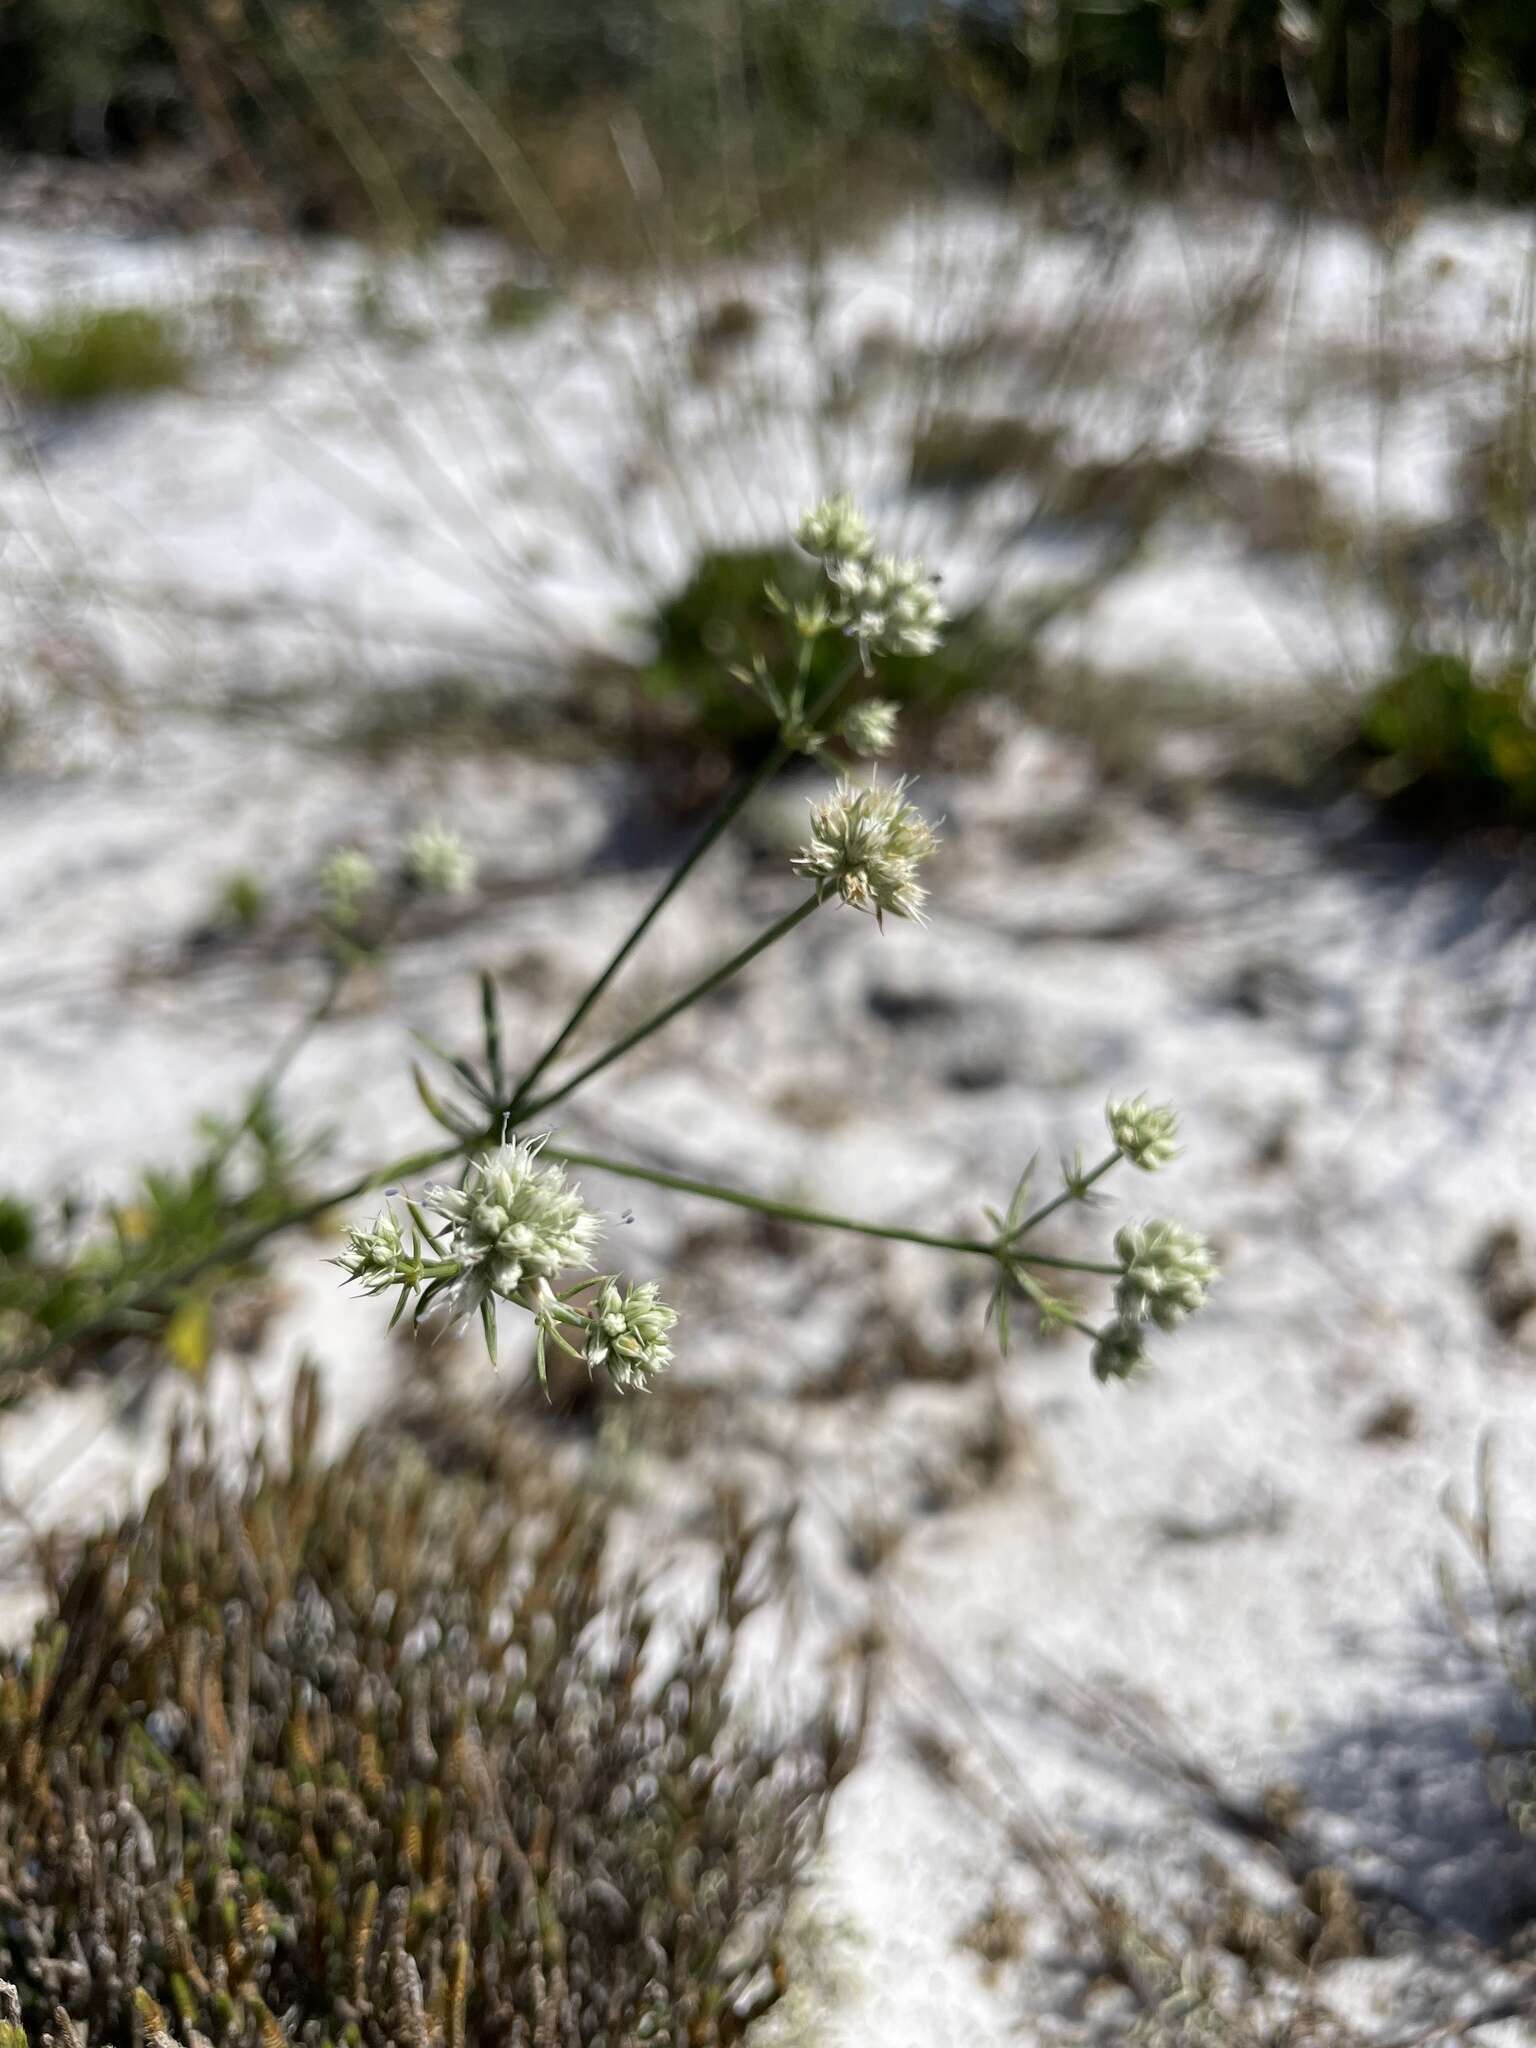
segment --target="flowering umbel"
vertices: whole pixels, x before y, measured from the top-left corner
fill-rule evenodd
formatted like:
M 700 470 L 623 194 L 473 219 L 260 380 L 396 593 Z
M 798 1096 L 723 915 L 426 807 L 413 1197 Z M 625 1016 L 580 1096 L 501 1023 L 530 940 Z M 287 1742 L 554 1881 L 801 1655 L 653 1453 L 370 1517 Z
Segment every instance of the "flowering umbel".
M 1144 1326 L 1117 1316 L 1097 1334 L 1091 1353 L 1091 1364 L 1094 1375 L 1101 1383 L 1114 1379 L 1124 1380 L 1132 1376 L 1145 1360 Z
M 656 1170 L 505 1137 L 512 1124 L 554 1106 L 785 937 L 831 895 L 873 916 L 924 922 L 923 866 L 937 846 L 934 828 L 908 797 L 908 780 L 846 774 L 811 809 L 809 841 L 792 860 L 813 891 L 742 949 L 562 1080 L 544 1078 L 662 906 L 754 787 L 793 752 L 814 755 L 835 743 L 867 759 L 888 753 L 896 739 L 898 706 L 857 682 L 880 655 L 925 656 L 937 649 L 948 615 L 922 564 L 878 551 L 868 523 L 846 494 L 825 500 L 802 517 L 795 538 L 818 565 L 796 593 L 769 578 L 763 597 L 801 646 L 782 674 L 761 649 L 731 672 L 772 711 L 779 740 L 761 775 L 725 807 L 529 1069 L 509 1065 L 495 977 L 481 975 L 483 1063 L 425 1044 L 454 1077 L 448 1100 L 416 1069 L 418 1096 L 454 1143 L 432 1156 L 467 1161 L 457 1186 L 430 1185 L 422 1196 L 349 1231 L 338 1265 L 366 1293 L 398 1292 L 395 1320 L 413 1303 L 416 1322 L 434 1305 L 454 1319 L 478 1312 L 494 1360 L 498 1311 L 510 1304 L 530 1317 L 541 1382 L 550 1343 L 620 1392 L 649 1387 L 670 1365 L 676 1316 L 653 1283 L 593 1270 L 601 1228 L 563 1168 L 583 1165 L 773 1214 L 981 1257 L 994 1271 L 989 1313 L 1006 1353 L 1014 1302 L 1028 1301 L 1045 1331 L 1075 1330 L 1090 1342 L 1092 1371 L 1100 1381 L 1127 1380 L 1141 1368 L 1152 1330 L 1172 1330 L 1204 1305 L 1218 1269 L 1204 1237 L 1164 1218 L 1124 1224 L 1114 1236 L 1114 1263 L 1072 1255 L 1068 1247 L 1032 1248 L 1033 1233 L 1068 1204 L 1098 1205 L 1104 1176 L 1123 1165 L 1155 1173 L 1177 1158 L 1178 1119 L 1172 1107 L 1138 1096 L 1105 1103 L 1112 1150 L 1089 1165 L 1080 1147 L 1060 1160 L 1061 1190 L 1041 1202 L 1029 1196 L 1036 1158 L 1023 1167 L 1005 1211 L 985 1209 L 993 1235 L 968 1239 L 835 1217 Z M 409 838 L 395 884 L 458 892 L 470 886 L 473 865 L 456 835 L 435 826 Z M 371 865 L 355 848 L 335 855 L 325 876 L 338 920 L 375 885 Z M 1106 1321 L 1090 1320 L 1080 1283 L 1061 1274 L 1110 1283 L 1114 1305 Z M 834 631 L 857 643 L 854 659 L 819 644 Z
M 852 751 L 863 758 L 880 758 L 889 753 L 895 744 L 899 717 L 899 706 L 888 700 L 871 697 L 848 710 L 842 722 L 841 735 Z
M 1203 1236 L 1176 1223 L 1162 1219 L 1125 1225 L 1116 1233 L 1115 1250 L 1124 1267 L 1116 1291 L 1116 1305 L 1122 1319 L 1132 1323 L 1150 1321 L 1166 1332 L 1173 1329 L 1186 1317 L 1204 1306 L 1210 1286 L 1218 1276 L 1218 1267 Z
M 353 1227 L 346 1232 L 344 1251 L 336 1263 L 368 1294 L 385 1292 L 401 1284 L 403 1269 L 408 1265 L 409 1256 L 398 1221 L 391 1209 L 384 1208 L 367 1228 Z
M 604 1369 L 618 1392 L 644 1388 L 671 1363 L 672 1349 L 666 1338 L 678 1319 L 675 1312 L 660 1301 L 657 1283 L 647 1282 L 621 1290 L 616 1279 L 606 1279 L 590 1305 L 584 1354 L 589 1367 Z
M 849 494 L 843 493 L 826 499 L 803 515 L 796 529 L 796 539 L 804 550 L 826 562 L 841 558 L 861 560 L 872 553 L 874 544 L 869 525 Z
M 587 1269 L 601 1233 L 599 1223 L 558 1165 L 539 1166 L 540 1142 L 513 1140 L 471 1161 L 460 1189 L 433 1184 L 424 1191 L 423 1207 L 450 1224 L 448 1253 L 459 1269 L 450 1301 L 454 1314 L 470 1313 L 492 1294 L 535 1310 L 543 1309 L 548 1285 L 568 1269 Z
M 431 825 L 413 832 L 405 843 L 405 871 L 411 882 L 424 891 L 447 895 L 465 895 L 473 888 L 477 864 L 457 833 Z
M 1123 1158 L 1144 1171 L 1156 1171 L 1170 1164 L 1179 1154 L 1175 1141 L 1178 1130 L 1178 1117 L 1171 1105 L 1150 1105 L 1143 1095 L 1127 1101 L 1110 1100 L 1106 1105 L 1106 1121 L 1112 1141 Z
M 926 655 L 936 651 L 949 616 L 921 563 L 884 554 L 869 561 L 847 558 L 827 563 L 827 575 L 844 600 L 843 630 L 857 643 L 867 670 L 872 654 Z
M 356 924 L 363 899 L 372 889 L 377 878 L 373 861 L 357 847 L 344 847 L 333 853 L 321 868 L 319 879 L 321 891 L 331 918 L 338 925 Z
M 677 1318 L 651 1282 L 621 1288 L 615 1276 L 597 1275 L 557 1291 L 555 1283 L 570 1272 L 587 1270 L 602 1228 L 558 1164 L 540 1164 L 541 1140 L 508 1142 L 470 1161 L 461 1187 L 428 1186 L 420 1204 L 407 1203 L 412 1229 L 408 1239 L 392 1209 L 385 1208 L 370 1226 L 351 1228 L 336 1264 L 369 1295 L 399 1290 L 395 1320 L 414 1297 L 416 1319 L 437 1302 L 455 1320 L 479 1312 L 493 1359 L 496 1351 L 496 1304 L 504 1301 L 524 1310 L 533 1318 L 539 1378 L 545 1380 L 547 1343 L 605 1373 L 617 1392 L 646 1387 L 672 1360 L 668 1335 Z M 448 1226 L 434 1230 L 430 1215 Z
M 844 778 L 825 801 L 811 804 L 811 842 L 793 861 L 794 868 L 812 878 L 823 897 L 835 888 L 849 906 L 871 912 L 882 925 L 885 914 L 920 922 L 927 893 L 917 879 L 920 864 L 935 850 L 936 836 L 925 818 L 905 797 L 907 782 L 857 784 Z

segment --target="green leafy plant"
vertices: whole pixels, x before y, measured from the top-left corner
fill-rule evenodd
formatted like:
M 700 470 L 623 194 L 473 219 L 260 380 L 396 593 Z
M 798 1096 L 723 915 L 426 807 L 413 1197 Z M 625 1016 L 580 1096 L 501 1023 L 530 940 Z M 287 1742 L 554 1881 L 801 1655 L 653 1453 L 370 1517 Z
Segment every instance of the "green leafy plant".
M 239 1122 L 205 1121 L 201 1148 L 185 1168 L 145 1170 L 136 1191 L 92 1220 L 68 1203 L 48 1228 L 14 1197 L 0 1201 L 0 1400 L 15 1399 L 30 1383 L 29 1369 L 16 1361 L 4 1370 L 4 1353 L 21 1362 L 41 1349 L 61 1368 L 101 1360 L 120 1345 L 157 1353 L 195 1374 L 205 1367 L 230 1312 L 259 1280 L 258 1248 L 270 1227 L 287 1218 L 300 1195 L 309 1152 L 294 1144 L 269 1096 L 261 1098 Z
M 1526 669 L 1510 667 L 1488 677 L 1480 676 L 1464 656 L 1446 652 L 1413 653 L 1371 696 L 1361 718 L 1361 737 L 1368 750 L 1378 757 L 1367 784 L 1385 798 L 1410 804 L 1449 823 L 1530 822 L 1536 819 L 1536 738 Z
M 164 316 L 145 308 L 79 308 L 56 312 L 31 322 L 0 320 L 0 370 L 24 399 L 61 406 L 82 405 L 125 394 L 138 394 L 179 386 L 186 381 L 188 365 L 182 342 Z

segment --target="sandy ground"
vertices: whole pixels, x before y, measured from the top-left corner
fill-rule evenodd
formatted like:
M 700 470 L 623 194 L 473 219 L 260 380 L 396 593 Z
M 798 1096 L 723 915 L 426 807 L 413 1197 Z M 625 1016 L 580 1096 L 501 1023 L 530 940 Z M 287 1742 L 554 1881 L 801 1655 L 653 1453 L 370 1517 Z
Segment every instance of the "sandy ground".
M 1188 1155 L 1155 1181 L 1121 1171 L 1114 1214 L 1170 1213 L 1212 1233 L 1228 1272 L 1212 1305 L 1131 1389 L 1094 1386 L 1081 1345 L 1023 1343 L 997 1368 L 980 1338 L 985 1285 L 956 1260 L 827 1237 L 783 1244 L 657 1191 L 588 1176 L 633 1268 L 659 1272 L 684 1313 L 674 1392 L 700 1404 L 686 1456 L 628 1413 L 604 1440 L 653 1542 L 721 1463 L 799 1500 L 805 1603 L 764 1655 L 807 1667 L 875 1620 L 886 1634 L 886 1686 L 869 1754 L 840 1795 L 810 1907 L 813 1959 L 782 2036 L 903 2047 L 1126 2037 L 1126 2020 L 1039 1874 L 1044 1839 L 1162 1925 L 1207 1886 L 1210 1849 L 1275 1883 L 1140 1744 L 1197 1761 L 1242 1801 L 1294 1786 L 1318 1848 L 1418 1912 L 1413 1940 L 1318 1970 L 1317 1994 L 1384 2039 L 1499 1988 L 1484 1945 L 1532 1878 L 1485 1807 L 1473 1734 L 1500 1706 L 1444 1626 L 1434 1566 L 1458 1547 L 1441 1496 L 1470 1489 L 1478 1439 L 1492 1431 L 1511 1558 L 1532 1557 L 1536 1518 L 1517 1481 L 1536 1443 L 1535 1332 L 1497 1329 L 1468 1269 L 1495 1227 L 1531 1235 L 1533 989 L 1528 866 L 1399 840 L 1362 806 L 1259 800 L 1165 778 L 1149 793 L 1104 788 L 1086 750 L 1000 703 L 978 714 L 978 765 L 924 775 L 921 800 L 946 819 L 930 931 L 888 930 L 829 907 L 721 998 L 592 1086 L 559 1128 L 570 1141 L 945 1232 L 1004 1202 L 1025 1158 L 1100 1147 L 1104 1096 L 1145 1088 L 1182 1106 Z M 0 907 L 0 1122 L 7 1184 L 118 1192 L 136 1163 L 185 1153 L 197 1114 L 228 1108 L 320 981 L 314 955 L 184 948 L 222 875 L 249 869 L 300 910 L 320 855 L 345 839 L 387 850 L 410 823 L 450 818 L 483 863 L 473 915 L 406 938 L 303 1055 L 287 1093 L 300 1127 L 333 1126 L 337 1166 L 422 1140 L 406 1027 L 469 1043 L 477 966 L 499 973 L 514 1037 L 546 1030 L 655 885 L 668 845 L 621 768 L 413 752 L 373 763 L 322 742 L 351 697 L 428 672 L 444 648 L 515 690 L 580 647 L 634 648 L 637 612 L 704 534 L 762 539 L 823 481 L 855 480 L 892 524 L 1001 607 L 1060 570 L 1063 537 L 1032 522 L 1022 482 L 958 502 L 905 494 L 897 423 L 919 402 L 991 413 L 1015 404 L 1021 369 L 918 365 L 927 398 L 873 370 L 851 415 L 820 418 L 817 379 L 891 331 L 922 352 L 1005 330 L 1046 348 L 1089 306 L 1094 334 L 1147 337 L 1109 376 L 1058 380 L 1062 429 L 1112 453 L 1210 430 L 1271 466 L 1307 460 L 1333 505 L 1427 528 L 1453 516 L 1458 455 L 1490 416 L 1529 227 L 1500 217 L 1431 216 L 1390 274 L 1393 327 L 1418 376 L 1382 433 L 1359 364 L 1383 316 L 1379 260 L 1359 237 L 1246 217 L 1200 226 L 1148 216 L 1120 250 L 1100 228 L 1067 233 L 957 210 L 834 263 L 811 353 L 790 266 L 561 310 L 525 333 L 486 336 L 476 308 L 499 267 L 489 250 L 455 245 L 428 276 L 387 276 L 388 332 L 358 311 L 370 264 L 345 248 L 278 265 L 256 248 L 4 235 L 5 285 L 19 304 L 84 292 L 177 302 L 210 340 L 193 389 L 15 433 L 0 488 L 13 686 L 33 714 L 21 771 L 0 786 L 9 888 Z M 1366 591 L 1331 592 L 1221 521 L 1161 536 L 1064 628 L 1056 651 L 1098 670 L 1166 670 L 1304 712 L 1310 688 L 1367 660 L 1385 632 Z M 38 1516 L 70 1519 L 149 1482 L 172 1386 L 76 1388 L 4 1418 L 0 1474 Z M 214 1368 L 226 1413 L 279 1392 L 307 1350 L 324 1368 L 339 1437 L 414 1369 L 305 1243 L 281 1255 L 285 1305 L 249 1366 Z M 783 854 L 812 775 L 719 853 L 659 929 L 617 1006 L 672 986 L 794 900 Z M 1231 390 L 1165 364 L 1257 266 L 1280 279 Z M 702 300 L 731 290 L 767 310 L 745 352 L 701 380 L 682 373 Z M 1010 1954 L 990 1966 L 961 1938 L 998 1913 L 1020 1915 Z M 214 347 L 235 292 L 254 300 L 261 349 Z M 928 1377 L 886 1369 L 898 1331 L 930 1352 Z M 1092 1217 L 1057 1241 L 1094 1248 L 1106 1226 Z M 472 1385 L 482 1362 L 467 1344 L 450 1369 Z M 653 399 L 674 390 L 659 452 Z

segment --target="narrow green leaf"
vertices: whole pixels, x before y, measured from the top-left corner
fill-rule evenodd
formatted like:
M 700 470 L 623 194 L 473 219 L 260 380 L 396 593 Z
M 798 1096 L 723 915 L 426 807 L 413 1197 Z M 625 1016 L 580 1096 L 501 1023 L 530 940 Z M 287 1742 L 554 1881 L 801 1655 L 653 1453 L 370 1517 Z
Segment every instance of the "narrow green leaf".
M 499 1103 L 504 1100 L 506 1092 L 506 1078 L 503 1064 L 501 1026 L 498 997 L 493 978 L 487 971 L 482 971 L 480 977 L 481 1005 L 484 1030 L 487 1068 L 494 1100 Z
M 428 1221 L 421 1207 L 413 1200 L 406 1198 L 405 1206 L 416 1231 L 439 1256 L 445 1256 L 445 1248 L 440 1237 Z
M 488 1109 L 496 1105 L 484 1079 L 478 1075 L 468 1061 L 449 1052 L 418 1030 L 413 1029 L 410 1034 L 420 1045 L 452 1070 Z
M 1031 1156 L 1020 1176 L 1009 1205 L 1006 1228 L 1010 1234 L 1017 1230 L 1024 1217 L 1028 1190 L 1038 1158 L 1037 1152 Z
M 465 1121 L 456 1116 L 450 1108 L 442 1102 L 430 1085 L 419 1063 L 412 1061 L 411 1070 L 418 1097 L 430 1116 L 443 1128 L 459 1139 L 466 1139 L 473 1135 Z

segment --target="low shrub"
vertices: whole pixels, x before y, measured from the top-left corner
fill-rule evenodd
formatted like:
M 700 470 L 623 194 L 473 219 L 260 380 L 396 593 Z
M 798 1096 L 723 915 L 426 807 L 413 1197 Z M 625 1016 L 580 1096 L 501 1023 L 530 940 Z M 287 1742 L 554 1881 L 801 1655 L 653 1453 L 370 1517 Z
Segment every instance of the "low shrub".
M 737 1631 L 772 1579 L 772 1541 L 728 1510 L 714 1595 L 697 1624 L 667 1623 L 629 1581 L 609 1590 L 604 1511 L 497 1438 L 484 1419 L 433 1412 L 434 1461 L 404 1430 L 379 1426 L 332 1465 L 316 1457 L 316 1386 L 300 1378 L 286 1470 L 265 1454 L 238 1483 L 205 1451 L 174 1443 L 167 1474 L 142 1514 L 106 1528 L 70 1558 L 49 1551 L 49 1605 L 30 1643 L 0 1663 L 0 1966 L 34 2027 L 63 2012 L 95 2041 L 205 2031 L 222 2044 L 532 2043 L 610 2048 L 647 2039 L 728 2045 L 784 1985 L 778 1938 L 794 1881 L 819 1834 L 829 1789 L 852 1760 L 854 1739 L 826 1720 L 778 1741 L 740 1725 L 725 1703 Z

